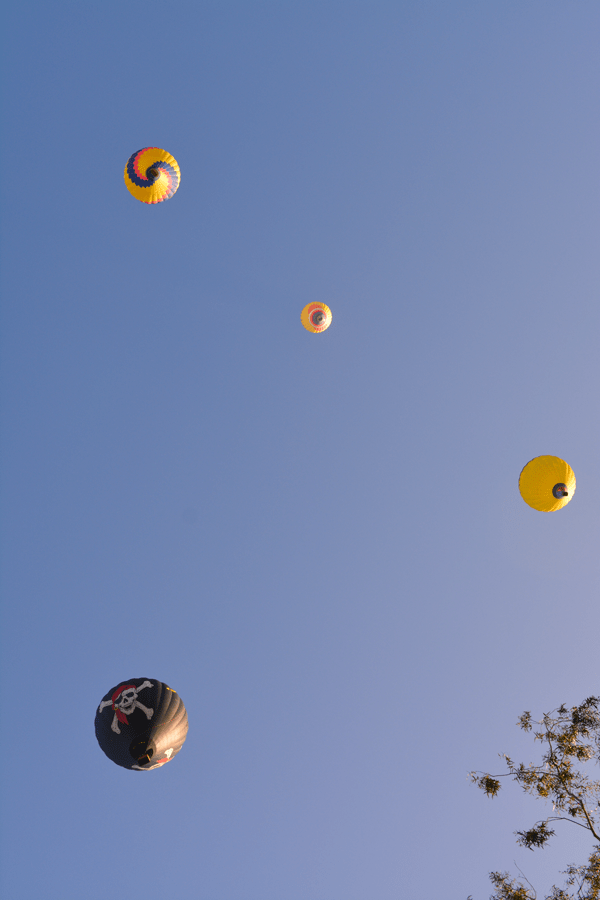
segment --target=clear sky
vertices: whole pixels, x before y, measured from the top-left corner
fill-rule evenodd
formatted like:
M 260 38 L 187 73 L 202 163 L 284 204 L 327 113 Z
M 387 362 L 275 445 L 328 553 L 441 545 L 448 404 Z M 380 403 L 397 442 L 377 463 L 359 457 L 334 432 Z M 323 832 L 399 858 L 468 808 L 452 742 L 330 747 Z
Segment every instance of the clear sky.
M 3 875 L 6 900 L 102 900 L 107 897 L 231 900 L 437 900 L 489 897 L 488 871 L 520 866 L 542 892 L 566 863 L 584 859 L 591 845 L 582 830 L 566 825 L 546 850 L 533 854 L 516 846 L 512 832 L 544 816 L 546 807 L 509 789 L 490 802 L 465 777 L 472 768 L 498 770 L 501 750 L 528 761 L 538 752 L 514 725 L 523 709 L 537 714 L 600 693 L 598 664 L 600 496 L 598 389 L 600 252 L 600 7 L 597 2 L 188 2 L 24 2 L 3 8 L 2 293 Z M 110 687 L 131 677 L 158 678 L 178 690 L 190 714 L 189 739 L 173 763 L 146 775 L 119 769 L 100 752 L 92 729 L 96 707 Z M 537 513 L 522 502 L 517 487 L 521 467 L 540 453 L 563 456 L 576 470 L 577 494 L 558 514 Z M 124 187 L 123 170 L 130 153 L 150 144 L 168 149 L 182 168 L 181 186 L 172 199 L 153 208 L 137 202 Z M 299 311 L 312 299 L 331 305 L 334 323 L 322 336 L 303 330 Z

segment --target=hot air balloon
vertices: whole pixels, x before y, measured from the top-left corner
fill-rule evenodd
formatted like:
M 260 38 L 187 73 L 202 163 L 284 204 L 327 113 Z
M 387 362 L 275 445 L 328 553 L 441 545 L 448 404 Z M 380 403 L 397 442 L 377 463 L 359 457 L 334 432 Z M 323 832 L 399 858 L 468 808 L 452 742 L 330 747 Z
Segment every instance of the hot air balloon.
M 96 736 L 101 749 L 116 764 L 125 768 L 143 771 L 157 768 L 172 760 L 180 750 L 186 738 L 188 727 L 187 713 L 179 695 L 165 684 L 153 679 L 136 678 L 121 682 L 107 693 L 98 707 L 95 719 Z
M 574 473 L 570 466 L 563 460 L 555 456 L 540 456 L 531 460 L 522 470 L 519 480 L 519 490 L 524 501 L 535 509 L 547 512 L 554 511 L 562 508 L 571 500 L 576 488 L 576 481 Z
M 124 175 L 126 185 L 131 194 L 144 203 L 155 204 L 169 199 L 176 191 L 180 182 L 180 170 L 176 161 L 167 151 L 154 147 L 147 147 L 131 155 L 125 168 Z
M 314 333 L 318 333 L 322 332 L 328 328 L 332 320 L 332 316 L 330 308 L 326 304 L 319 302 L 313 302 L 304 307 L 301 314 L 301 319 L 302 323 L 307 330 Z

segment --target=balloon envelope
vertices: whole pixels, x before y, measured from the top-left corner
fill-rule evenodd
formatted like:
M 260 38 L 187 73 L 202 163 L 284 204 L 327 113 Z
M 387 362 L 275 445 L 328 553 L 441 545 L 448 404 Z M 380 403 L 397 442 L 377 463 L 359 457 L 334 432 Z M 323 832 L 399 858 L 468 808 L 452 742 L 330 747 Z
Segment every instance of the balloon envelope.
M 96 736 L 102 750 L 116 764 L 129 769 L 148 770 L 162 766 L 176 756 L 185 741 L 188 729 L 188 722 L 186 710 L 178 694 L 166 685 L 155 679 L 134 678 L 120 683 L 105 695 L 97 710 L 95 721 Z
M 320 333 L 327 329 L 331 323 L 332 319 L 332 314 L 330 309 L 326 304 L 319 302 L 313 302 L 304 307 L 301 314 L 301 319 L 302 323 L 307 330 L 314 333 Z
M 555 511 L 562 508 L 571 500 L 576 488 L 576 481 L 574 473 L 570 466 L 563 460 L 554 456 L 539 456 L 528 462 L 521 472 L 519 480 L 519 489 L 522 497 L 526 503 L 535 509 L 546 512 Z
M 180 181 L 180 170 L 176 161 L 167 151 L 153 147 L 147 147 L 132 154 L 126 165 L 124 175 L 126 185 L 131 194 L 144 203 L 155 204 L 169 199 L 177 191 Z

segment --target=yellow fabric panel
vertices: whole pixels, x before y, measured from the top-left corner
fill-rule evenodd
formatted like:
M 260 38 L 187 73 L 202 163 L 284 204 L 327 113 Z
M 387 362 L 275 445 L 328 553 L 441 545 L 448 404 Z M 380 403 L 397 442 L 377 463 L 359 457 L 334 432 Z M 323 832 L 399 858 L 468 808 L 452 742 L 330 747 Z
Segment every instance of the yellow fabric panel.
M 180 178 L 180 170 L 176 161 L 172 155 L 163 149 L 154 147 L 155 148 L 147 148 L 138 155 L 138 167 L 140 171 L 145 173 L 145 170 L 153 163 L 157 161 L 162 161 L 172 166 L 177 172 Z
M 164 193 L 164 184 L 166 179 L 160 176 L 154 184 L 146 188 L 140 187 L 134 184 L 126 177 L 127 186 L 132 195 L 141 201 L 147 203 L 154 203 L 158 201 Z
M 301 313 L 301 320 L 304 327 L 309 331 L 313 333 L 320 333 L 328 328 L 332 320 L 332 314 L 330 309 L 326 304 L 319 302 L 313 302 L 304 307 Z M 325 315 L 325 320 L 321 325 L 316 326 L 311 322 L 310 317 L 315 310 L 321 310 Z
M 129 182 L 128 186 L 133 195 L 144 202 L 149 203 L 153 203 L 160 202 L 164 196 L 166 188 L 167 180 L 166 176 L 161 172 L 157 180 L 152 185 L 147 188 L 142 188 Z
M 528 462 L 521 472 L 519 480 L 519 490 L 524 501 L 535 509 L 546 512 L 555 511 L 567 505 L 571 500 L 576 488 L 576 481 L 574 473 L 570 466 L 563 460 L 554 456 L 540 456 Z M 553 487 L 560 483 L 565 483 L 568 492 L 567 496 L 556 498 L 552 492 Z
M 161 158 L 164 152 L 160 148 L 148 147 L 140 152 L 137 157 L 137 167 L 140 172 L 144 172 L 151 163 Z

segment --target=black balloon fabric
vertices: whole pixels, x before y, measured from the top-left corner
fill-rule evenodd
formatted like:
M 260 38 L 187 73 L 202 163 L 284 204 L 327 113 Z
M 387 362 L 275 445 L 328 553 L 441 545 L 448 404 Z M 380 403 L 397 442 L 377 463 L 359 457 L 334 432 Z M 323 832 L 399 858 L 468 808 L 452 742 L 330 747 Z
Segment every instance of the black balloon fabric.
M 135 678 L 122 682 L 107 692 L 97 710 L 95 721 L 96 736 L 102 750 L 116 764 L 125 768 L 143 771 L 158 768 L 173 759 L 180 750 L 186 738 L 188 727 L 187 713 L 179 695 L 165 684 L 155 679 Z

